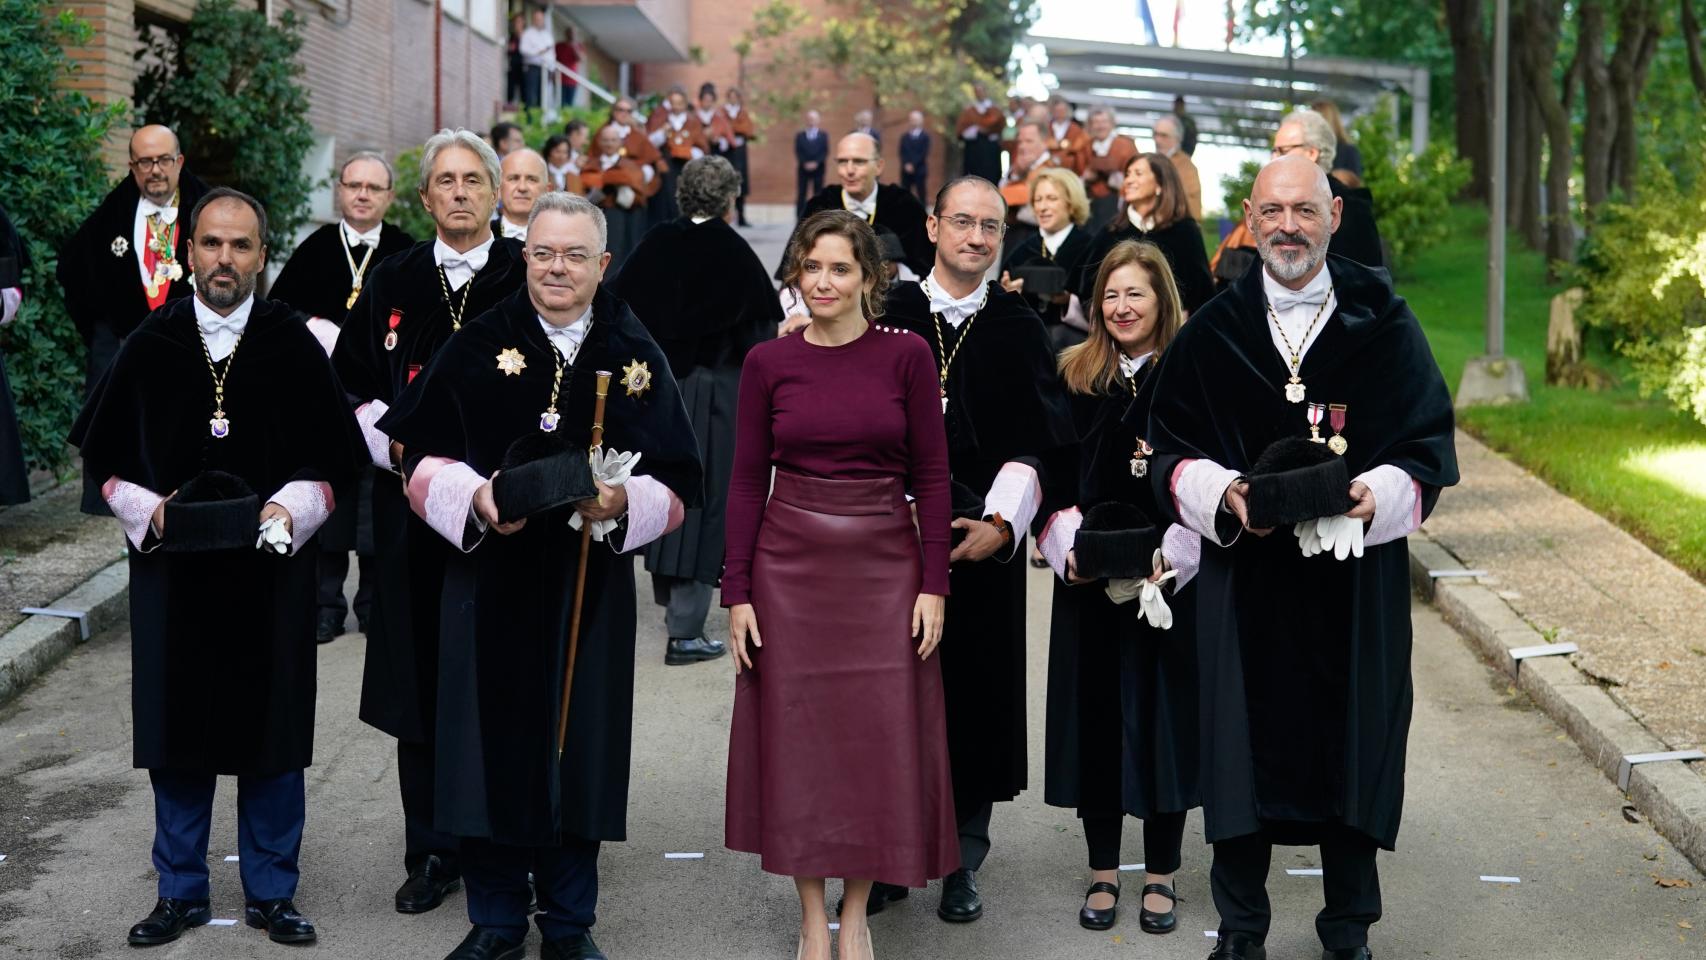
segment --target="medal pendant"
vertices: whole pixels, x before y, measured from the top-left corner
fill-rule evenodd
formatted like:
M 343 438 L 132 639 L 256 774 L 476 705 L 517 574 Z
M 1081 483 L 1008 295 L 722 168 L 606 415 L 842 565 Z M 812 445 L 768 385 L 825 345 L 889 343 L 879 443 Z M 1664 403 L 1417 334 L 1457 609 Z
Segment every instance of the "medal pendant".
M 144 285 L 147 298 L 151 300 L 158 296 L 159 292 L 159 286 L 153 278 L 146 280 Z
M 1336 434 L 1330 438 L 1326 442 L 1328 449 L 1335 454 L 1342 456 L 1348 448 L 1348 443 L 1345 439 L 1342 434 Z
M 361 291 L 360 287 L 353 288 L 346 301 L 346 309 L 352 309 Z
M 1130 462 L 1130 469 L 1131 475 L 1135 478 L 1141 479 L 1147 476 L 1148 470 L 1147 458 L 1134 457 Z
M 944 415 L 947 412 L 949 401 L 947 397 L 943 396 L 941 399 L 941 408 Z
M 216 410 L 214 417 L 210 418 L 209 423 L 211 436 L 216 439 L 225 439 L 229 434 L 229 420 L 224 415 L 223 410 Z
M 1334 453 L 1342 456 L 1348 448 L 1348 442 L 1343 435 L 1343 431 L 1346 425 L 1348 409 L 1345 404 L 1327 404 L 1329 422 L 1334 432 L 1334 436 L 1327 441 L 1328 448 Z
M 1310 441 L 1316 443 L 1326 443 L 1325 439 L 1319 435 L 1319 424 L 1326 410 L 1322 404 L 1312 403 L 1308 405 L 1307 416 L 1311 436 Z
M 1286 400 L 1292 403 L 1301 403 L 1305 400 L 1306 390 L 1305 385 L 1294 375 L 1284 389 Z
M 553 410 L 549 410 L 541 414 L 539 422 L 539 427 L 542 432 L 554 432 L 558 427 L 560 420 L 560 414 Z
M 399 338 L 395 329 L 387 332 L 383 343 L 385 351 L 394 351 L 398 344 Z

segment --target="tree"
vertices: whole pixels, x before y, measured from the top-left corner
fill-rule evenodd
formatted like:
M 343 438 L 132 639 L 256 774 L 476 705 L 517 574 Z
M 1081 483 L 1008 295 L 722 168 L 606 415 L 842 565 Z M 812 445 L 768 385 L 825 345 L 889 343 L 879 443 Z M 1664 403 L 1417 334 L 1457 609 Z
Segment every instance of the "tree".
M 1452 50 L 1453 72 L 1453 105 L 1454 123 L 1459 154 L 1470 162 L 1472 171 L 1468 194 L 1479 199 L 1485 199 L 1489 193 L 1491 92 L 1488 45 L 1485 32 L 1485 12 L 1483 0 L 1444 0 L 1445 16 Z
M 307 220 L 311 183 L 301 164 L 313 144 L 313 130 L 307 119 L 308 96 L 299 81 L 303 69 L 295 58 L 302 45 L 302 22 L 288 9 L 273 24 L 259 10 L 237 7 L 233 0 L 201 0 L 181 38 L 156 30 L 136 56 L 146 66 L 136 82 L 136 103 L 148 121 L 172 127 L 203 179 L 244 190 L 261 202 L 269 213 L 269 249 L 288 250 L 296 229 Z
M 1511 34 L 1521 40 L 1517 52 L 1522 60 L 1521 76 L 1538 110 L 1549 148 L 1546 181 L 1547 214 L 1545 226 L 1545 252 L 1555 271 L 1557 263 L 1574 260 L 1574 231 L 1570 193 L 1570 176 L 1574 159 L 1571 149 L 1571 126 L 1558 85 L 1553 77 L 1553 66 L 1557 58 L 1564 0 L 1524 0 Z
M 110 129 L 124 118 L 123 104 L 99 104 L 83 94 L 64 90 L 61 82 L 77 69 L 64 50 L 90 42 L 90 25 L 48 0 L 0 0 L 0 49 L 5 50 L 4 83 L 0 85 L 0 183 L 6 184 L 3 202 L 29 253 L 32 265 L 23 277 L 24 301 L 13 323 L 0 329 L 0 351 L 5 352 L 27 462 L 35 468 L 60 469 L 70 460 L 65 438 L 82 402 L 84 346 L 65 308 L 55 273 L 57 253 L 110 187 L 101 151 Z

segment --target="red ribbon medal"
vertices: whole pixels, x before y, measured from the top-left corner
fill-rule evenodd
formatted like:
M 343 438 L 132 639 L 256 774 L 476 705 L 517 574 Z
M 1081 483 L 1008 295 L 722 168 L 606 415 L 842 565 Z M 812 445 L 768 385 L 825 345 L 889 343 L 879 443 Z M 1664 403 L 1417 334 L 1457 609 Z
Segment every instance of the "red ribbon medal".
M 384 340 L 384 350 L 393 351 L 399 343 L 398 329 L 402 319 L 402 313 L 400 309 L 392 308 L 387 322 L 389 330 Z
M 1328 404 L 1328 413 L 1330 425 L 1335 434 L 1327 441 L 1328 448 L 1334 453 L 1342 456 L 1348 448 L 1348 442 L 1342 434 L 1346 424 L 1347 406 L 1343 404 Z

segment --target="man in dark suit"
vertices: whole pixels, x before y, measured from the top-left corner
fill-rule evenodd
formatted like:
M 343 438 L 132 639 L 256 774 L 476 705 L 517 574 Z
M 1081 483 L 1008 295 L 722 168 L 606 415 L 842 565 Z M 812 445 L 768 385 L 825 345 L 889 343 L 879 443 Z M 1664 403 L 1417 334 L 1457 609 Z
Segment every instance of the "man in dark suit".
M 188 263 L 188 233 L 179 222 L 180 211 L 187 214 L 208 188 L 196 177 L 185 172 L 177 136 L 165 126 L 149 125 L 136 130 L 129 143 L 130 176 L 119 181 L 66 245 L 57 264 L 56 276 L 64 292 L 65 305 L 87 348 L 86 392 L 90 391 L 118 351 L 120 343 L 152 310 L 192 292 L 184 264 Z
M 796 134 L 794 148 L 797 164 L 796 218 L 803 218 L 808 199 L 814 196 L 823 189 L 825 165 L 829 155 L 829 145 L 827 137 L 821 128 L 821 117 L 817 110 L 808 110 L 805 115 L 805 129 Z
M 901 187 L 911 190 L 921 203 L 927 205 L 928 162 L 931 146 L 931 137 L 924 128 L 924 117 L 920 111 L 914 110 L 909 113 L 909 126 L 900 143 L 900 158 L 902 166 Z
M 877 143 L 880 152 L 881 146 L 881 132 L 875 127 L 873 113 L 869 110 L 860 110 L 854 114 L 854 125 L 851 132 L 864 134 Z

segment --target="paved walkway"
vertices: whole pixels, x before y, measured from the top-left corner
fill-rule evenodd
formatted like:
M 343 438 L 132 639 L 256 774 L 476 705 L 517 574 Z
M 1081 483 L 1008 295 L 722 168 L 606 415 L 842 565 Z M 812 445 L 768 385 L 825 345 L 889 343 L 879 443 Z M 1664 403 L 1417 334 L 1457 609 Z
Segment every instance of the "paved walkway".
M 24 619 L 18 611 L 23 606 L 46 606 L 115 561 L 125 557 L 123 535 L 112 520 L 80 514 L 81 479 L 75 475 L 70 481 L 62 483 L 25 504 L 0 509 L 0 635 Z
M 1600 516 L 1562 494 L 1461 431 L 1456 442 L 1464 481 L 1443 495 L 1439 507 L 1424 526 L 1427 533 L 1471 568 L 1490 572 L 1484 580 L 1533 625 L 1581 646 L 1575 662 L 1596 678 L 1650 730 L 1674 749 L 1706 745 L 1706 587 Z M 1694 769 L 1706 775 L 1706 764 L 1693 764 Z

